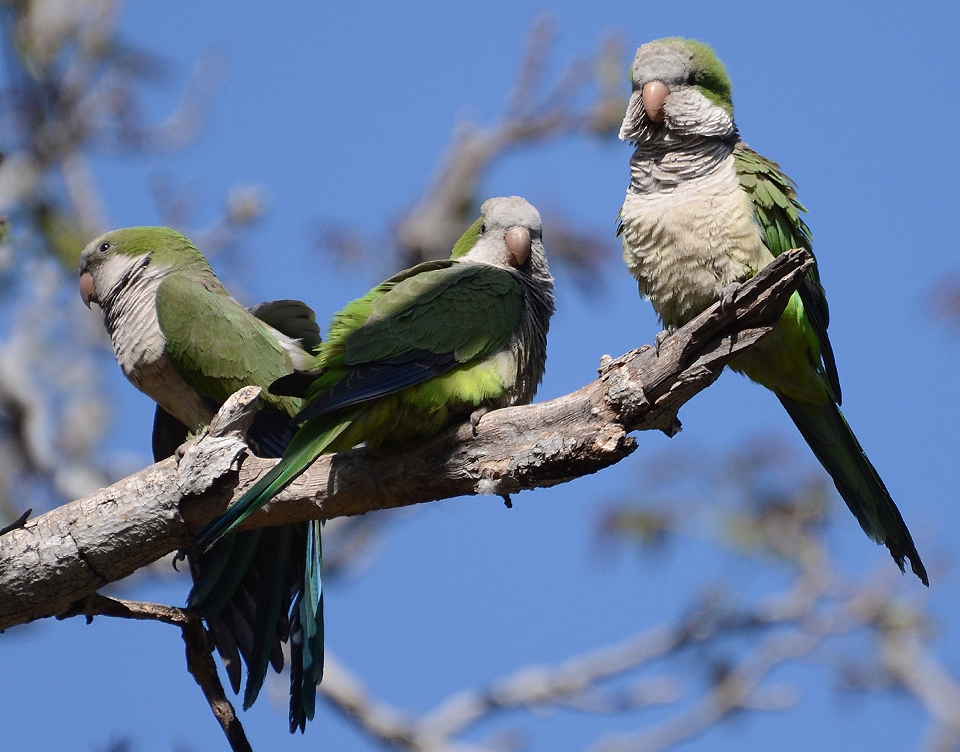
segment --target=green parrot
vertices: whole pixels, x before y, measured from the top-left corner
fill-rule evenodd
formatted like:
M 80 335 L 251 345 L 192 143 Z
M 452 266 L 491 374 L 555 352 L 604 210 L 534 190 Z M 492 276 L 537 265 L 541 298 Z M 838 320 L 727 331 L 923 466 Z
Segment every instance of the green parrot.
M 737 286 L 783 252 L 797 247 L 811 250 L 812 239 L 792 182 L 774 162 L 756 153 L 741 141 L 733 119 L 730 79 L 711 47 L 693 40 L 669 38 L 646 43 L 639 48 L 631 69 L 632 92 L 619 137 L 636 145 L 630 163 L 630 181 L 618 219 L 625 263 L 668 330 L 683 325 L 717 300 L 732 301 Z M 827 334 L 829 307 L 815 266 L 790 300 L 775 330 L 729 365 L 775 393 L 869 537 L 886 545 L 902 571 L 906 558 L 921 581 L 928 585 L 928 576 L 898 508 L 840 412 L 841 392 L 834 355 Z
M 273 386 L 274 391 L 306 391 L 304 406 L 295 419 L 303 423 L 281 460 L 240 499 L 199 533 L 196 545 L 202 547 L 222 539 L 309 466 L 319 455 L 348 449 L 364 442 L 371 447 L 426 438 L 454 423 L 469 418 L 475 426 L 485 411 L 531 401 L 544 372 L 548 324 L 554 309 L 553 283 L 544 254 L 540 216 L 522 197 L 490 198 L 481 207 L 482 214 L 457 242 L 448 260 L 425 262 L 398 273 L 337 313 L 309 373 L 285 378 Z
M 157 403 L 153 435 L 155 461 L 171 455 L 186 438 L 208 424 L 218 408 L 235 390 L 251 384 L 263 388 L 265 406 L 257 413 L 247 439 L 261 456 L 280 457 L 295 432 L 292 416 L 302 407 L 299 399 L 272 395 L 266 390 L 273 381 L 308 365 L 320 340 L 313 312 L 300 301 L 275 301 L 248 310 L 232 299 L 217 279 L 204 256 L 180 233 L 166 227 L 136 227 L 110 231 L 90 243 L 82 252 L 79 265 L 81 295 L 85 304 L 98 303 L 117 361 L 128 380 Z M 314 713 L 316 684 L 322 669 L 322 613 L 319 524 L 309 523 L 239 533 L 227 537 L 202 554 L 188 556 L 194 586 L 188 602 L 204 616 L 235 693 L 240 692 L 241 658 L 247 667 L 244 709 L 254 702 L 270 664 L 279 672 L 284 663 L 281 642 L 291 642 L 290 728 L 303 730 Z

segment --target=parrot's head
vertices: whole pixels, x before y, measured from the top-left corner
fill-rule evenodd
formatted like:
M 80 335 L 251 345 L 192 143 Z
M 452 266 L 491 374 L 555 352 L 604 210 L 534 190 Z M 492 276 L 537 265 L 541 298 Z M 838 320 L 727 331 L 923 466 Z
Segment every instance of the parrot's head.
M 103 308 L 109 305 L 124 288 L 142 276 L 141 272 L 149 266 L 154 271 L 167 270 L 192 263 L 206 265 L 206 260 L 184 235 L 170 228 L 164 227 L 132 227 L 110 231 L 90 242 L 81 253 L 79 264 L 79 285 L 81 297 L 87 307 L 93 302 Z
M 697 41 L 673 37 L 650 42 L 639 47 L 631 68 L 632 93 L 619 135 L 623 141 L 642 142 L 668 136 L 694 136 L 725 139 L 736 134 L 730 80 L 722 63 L 710 46 Z
M 526 200 L 518 196 L 490 198 L 481 205 L 481 215 L 455 245 L 451 257 L 513 269 L 531 278 L 536 282 L 549 288 L 553 288 L 553 279 L 549 271 L 543 245 L 541 220 L 538 211 Z

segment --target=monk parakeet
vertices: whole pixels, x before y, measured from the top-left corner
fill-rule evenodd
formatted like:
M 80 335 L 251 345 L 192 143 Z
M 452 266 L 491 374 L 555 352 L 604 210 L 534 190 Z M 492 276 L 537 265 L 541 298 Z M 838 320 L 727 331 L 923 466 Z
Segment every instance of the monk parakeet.
M 737 284 L 752 276 L 783 251 L 800 247 L 810 250 L 813 242 L 792 182 L 774 162 L 754 152 L 741 141 L 734 122 L 730 80 L 722 63 L 708 45 L 680 38 L 666 38 L 639 47 L 631 71 L 633 89 L 619 137 L 636 145 L 630 164 L 630 183 L 619 215 L 624 261 L 668 329 L 682 325 L 719 299 L 729 300 Z M 841 393 L 834 356 L 826 331 L 830 316 L 816 266 L 794 294 L 774 331 L 732 362 L 731 368 L 774 391 L 868 536 L 886 545 L 902 571 L 907 558 L 917 576 L 927 585 L 927 574 L 900 513 L 840 411 Z
M 197 545 L 203 547 L 227 534 L 304 470 L 321 454 L 342 451 L 363 442 L 370 447 L 425 438 L 468 416 L 475 422 L 485 410 L 530 402 L 545 370 L 547 328 L 554 309 L 553 284 L 544 253 L 539 213 L 521 197 L 488 199 L 481 207 L 482 215 L 456 244 L 449 259 L 422 263 L 393 276 L 338 312 L 313 364 L 303 408 L 295 418 L 303 423 L 280 462 L 229 509 L 200 533 Z M 275 385 L 274 390 L 295 388 L 302 378 L 289 377 Z
M 320 337 L 312 311 L 299 301 L 276 301 L 247 310 L 227 294 L 204 257 L 184 235 L 166 227 L 136 227 L 108 232 L 87 245 L 80 258 L 80 291 L 85 304 L 98 303 L 120 367 L 129 380 L 158 404 L 152 441 L 156 460 L 169 456 L 186 437 L 207 425 L 220 405 L 236 390 L 247 385 L 261 386 L 266 404 L 258 413 L 248 437 L 257 454 L 279 458 L 296 430 L 291 418 L 301 407 L 300 399 L 274 396 L 265 390 L 275 380 L 309 364 Z M 239 692 L 242 658 L 248 670 L 243 707 L 248 708 L 256 698 L 270 663 L 279 672 L 283 667 L 282 641 L 291 643 L 291 732 L 312 717 L 322 658 L 322 602 L 319 589 L 319 525 L 312 523 L 245 532 L 228 536 L 202 554 L 189 556 L 194 585 L 189 602 L 204 616 L 235 692 Z

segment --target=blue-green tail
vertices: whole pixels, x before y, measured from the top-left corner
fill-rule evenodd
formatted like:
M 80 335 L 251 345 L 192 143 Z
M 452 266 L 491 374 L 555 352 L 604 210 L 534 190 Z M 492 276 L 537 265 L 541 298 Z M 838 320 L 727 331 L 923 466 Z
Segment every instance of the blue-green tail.
M 913 571 L 925 585 L 929 584 L 926 570 L 919 556 L 907 526 L 878 473 L 868 459 L 837 405 L 832 400 L 822 405 L 797 401 L 777 392 L 779 399 L 814 453 L 833 480 L 841 496 L 864 530 L 874 541 L 886 545 L 900 569 L 904 572 L 905 560 L 909 560 Z
M 306 564 L 303 585 L 298 602 L 294 604 L 291 634 L 291 685 L 289 719 L 291 733 L 297 729 L 304 730 L 306 722 L 314 717 L 317 686 L 322 678 L 324 657 L 323 646 L 324 633 L 323 626 L 322 561 L 320 523 L 313 520 L 307 524 Z
M 304 730 L 306 722 L 314 716 L 316 691 L 323 669 L 323 611 L 320 523 L 315 521 L 247 531 L 235 529 L 304 471 L 320 455 L 330 449 L 356 416 L 352 414 L 341 417 L 334 425 L 312 426 L 308 422 L 293 438 L 280 461 L 227 510 L 197 533 L 193 550 L 203 552 L 190 558 L 195 581 L 187 605 L 200 611 L 209 624 L 235 693 L 239 690 L 241 656 L 248 667 L 243 706 L 247 710 L 256 699 L 271 664 L 279 672 L 284 664 L 280 644 L 289 637 L 291 652 L 290 731 Z
M 314 714 L 316 686 L 322 675 L 323 641 L 319 522 L 309 522 L 228 534 L 200 557 L 190 555 L 191 570 L 197 583 L 189 601 L 206 619 L 234 692 L 239 692 L 241 681 L 241 660 L 247 665 L 248 676 L 244 694 L 244 709 L 249 708 L 255 700 L 271 664 L 279 673 L 284 662 L 280 644 L 290 640 L 290 731 L 302 730 Z M 205 597 L 200 599 L 199 584 L 205 585 Z

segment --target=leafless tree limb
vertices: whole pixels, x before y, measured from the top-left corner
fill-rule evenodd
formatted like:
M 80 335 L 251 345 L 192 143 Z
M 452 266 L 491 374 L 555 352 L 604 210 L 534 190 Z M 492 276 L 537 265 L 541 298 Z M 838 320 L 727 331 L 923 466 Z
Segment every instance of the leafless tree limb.
M 612 465 L 631 453 L 636 443 L 627 435 L 634 430 L 660 429 L 671 435 L 680 429 L 675 415 L 682 404 L 717 379 L 728 361 L 770 331 L 813 258 L 800 249 L 784 254 L 741 288 L 734 303 L 722 308 L 718 303 L 665 340 L 658 354 L 649 346 L 601 364 L 601 377 L 578 391 L 548 402 L 494 411 L 483 418 L 474 437 L 469 425 L 456 426 L 428 441 L 411 446 L 370 450 L 362 448 L 322 458 L 247 523 L 251 527 L 353 515 L 467 494 L 511 494 L 521 490 L 555 485 Z M 241 436 L 253 414 L 257 390 L 248 387 L 232 397 L 200 440 L 186 445 L 183 454 L 152 466 L 93 495 L 48 512 L 0 538 L 0 629 L 66 611 L 71 604 L 177 548 L 188 545 L 193 532 L 246 490 L 274 461 L 249 456 Z
M 334 660 L 320 687 L 321 695 L 380 745 L 405 752 L 491 752 L 503 745 L 463 742 L 460 736 L 480 722 L 502 711 L 569 707 L 592 713 L 610 713 L 658 704 L 678 707 L 674 714 L 639 731 L 600 739 L 590 748 L 598 752 L 652 752 L 669 749 L 700 734 L 738 712 L 784 710 L 795 704 L 799 693 L 790 686 L 766 683 L 772 672 L 785 664 L 813 656 L 830 638 L 866 630 L 880 642 L 880 659 L 895 679 L 927 706 L 935 721 L 922 750 L 953 750 L 960 716 L 960 687 L 920 639 L 919 611 L 895 595 L 892 577 L 871 576 L 852 586 L 842 584 L 817 533 L 810 529 L 787 531 L 786 536 L 800 536 L 805 554 L 798 561 L 798 577 L 783 591 L 749 606 L 733 604 L 724 596 L 708 596 L 679 621 L 650 628 L 625 641 L 571 658 L 557 666 L 527 667 L 484 688 L 456 693 L 420 716 L 403 712 L 373 696 L 360 679 Z M 694 646 L 706 647 L 732 635 L 762 637 L 737 664 L 715 673 L 713 684 L 690 705 L 688 693 L 680 690 L 680 681 L 667 674 L 625 690 L 605 688 L 605 684 L 667 661 Z
M 327 651 L 324 662 L 324 679 L 318 687 L 320 695 L 332 706 L 349 719 L 374 740 L 387 747 L 407 752 L 419 752 L 422 748 L 419 743 L 416 725 L 405 714 L 381 701 L 374 699 L 362 682 Z
M 896 682 L 905 688 L 921 702 L 931 717 L 932 723 L 919 749 L 930 752 L 952 752 L 960 747 L 960 686 L 924 643 L 924 623 L 919 611 L 904 604 L 900 609 L 888 608 L 880 611 L 878 638 L 882 666 Z
M 319 689 L 326 700 L 378 743 L 405 752 L 490 752 L 504 748 L 502 744 L 462 742 L 462 735 L 481 721 L 505 710 L 571 708 L 590 713 L 612 713 L 656 704 L 676 707 L 673 715 L 631 733 L 602 738 L 589 748 L 597 752 L 651 752 L 672 749 L 739 713 L 751 711 L 782 711 L 796 704 L 800 692 L 789 684 L 769 684 L 770 674 L 787 663 L 814 658 L 830 639 L 858 632 L 872 634 L 878 642 L 878 659 L 891 678 L 926 706 L 934 722 L 919 749 L 942 752 L 955 749 L 960 718 L 960 686 L 924 642 L 925 633 L 921 610 L 895 594 L 895 578 L 881 574 L 850 584 L 836 573 L 817 524 L 810 520 L 806 525 L 768 530 L 769 535 L 792 539 L 767 542 L 797 566 L 797 578 L 782 592 L 767 596 L 752 605 L 742 605 L 721 594 L 709 594 L 682 619 L 648 629 L 625 641 L 570 658 L 559 665 L 527 667 L 484 688 L 458 692 L 420 716 L 402 712 L 371 695 L 360 679 L 338 664 Z M 697 698 L 682 690 L 680 680 L 668 672 L 622 690 L 622 679 L 665 662 L 694 646 L 705 649 L 732 635 L 748 639 L 755 634 L 757 641 L 736 664 L 712 669 L 712 684 Z M 796 503 L 802 507 L 806 492 L 801 490 Z M 621 680 L 614 688 L 604 686 L 613 679 Z
M 200 688 L 234 752 L 253 752 L 244 731 L 232 705 L 226 696 L 212 655 L 213 647 L 198 612 L 152 603 L 112 599 L 93 593 L 75 604 L 73 608 L 58 618 L 84 615 L 90 623 L 95 616 L 101 615 L 128 619 L 158 621 L 179 627 L 185 644 L 187 668 Z

